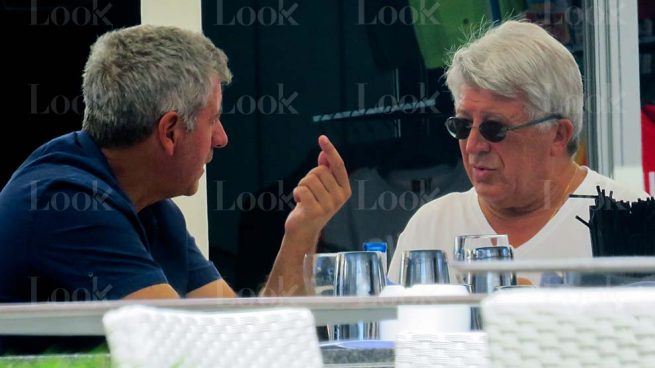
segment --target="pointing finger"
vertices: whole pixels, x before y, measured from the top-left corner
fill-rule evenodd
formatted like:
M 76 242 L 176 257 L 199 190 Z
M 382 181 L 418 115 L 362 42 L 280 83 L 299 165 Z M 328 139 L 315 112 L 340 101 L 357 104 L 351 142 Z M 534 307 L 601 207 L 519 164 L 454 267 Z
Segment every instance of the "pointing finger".
M 322 151 L 319 155 L 318 164 L 329 167 L 335 177 L 337 182 L 341 187 L 345 187 L 349 185 L 348 175 L 343 161 L 339 153 L 327 136 L 322 135 L 317 139 Z

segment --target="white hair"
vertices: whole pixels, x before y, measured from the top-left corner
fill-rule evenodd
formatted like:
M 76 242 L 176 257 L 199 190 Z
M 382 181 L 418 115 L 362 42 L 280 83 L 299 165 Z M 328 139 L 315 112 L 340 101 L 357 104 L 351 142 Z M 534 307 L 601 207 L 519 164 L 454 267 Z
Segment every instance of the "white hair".
M 191 131 L 195 129 L 197 113 L 208 103 L 212 95 L 212 78 L 217 78 L 222 84 L 228 84 L 233 76 L 227 66 L 227 56 L 202 34 L 174 27 L 146 25 L 140 25 L 106 33 L 94 43 L 83 73 L 83 93 L 85 105 L 83 127 L 101 147 L 126 147 L 144 140 L 152 131 L 163 114 L 169 111 L 177 111 L 185 122 L 187 130 Z
M 574 133 L 567 147 L 568 152 L 571 156 L 576 152 L 583 121 L 583 87 L 581 74 L 578 66 L 570 51 L 541 27 L 531 23 L 519 21 L 507 21 L 499 26 L 488 30 L 482 37 L 470 41 L 455 53 L 447 73 L 447 84 L 457 105 L 460 90 L 463 85 L 488 90 L 498 95 L 510 98 L 523 98 L 526 102 L 526 113 L 533 119 L 546 114 L 557 113 L 570 120 L 574 128 Z

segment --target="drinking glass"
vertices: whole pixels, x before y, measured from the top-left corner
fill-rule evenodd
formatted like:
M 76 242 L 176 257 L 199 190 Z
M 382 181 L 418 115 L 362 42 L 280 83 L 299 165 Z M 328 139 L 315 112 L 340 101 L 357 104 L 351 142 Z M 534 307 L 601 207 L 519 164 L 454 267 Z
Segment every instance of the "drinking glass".
M 336 295 L 335 288 L 337 277 L 337 253 L 318 253 L 316 254 L 309 254 L 305 255 L 304 264 L 304 281 L 306 290 L 308 295 L 325 296 L 332 296 Z
M 314 253 L 306 254 L 303 263 L 303 274 L 305 287 L 307 295 L 312 296 L 336 296 L 336 291 L 335 287 L 337 280 L 337 253 Z M 330 324 L 317 327 L 317 333 L 321 341 L 326 340 L 334 340 L 334 332 L 335 326 Z
M 479 272 L 471 275 L 471 288 L 473 293 L 491 293 L 498 287 L 513 286 L 517 285 L 516 275 L 512 272 Z M 482 247 L 474 249 L 472 261 L 478 262 L 500 260 L 513 260 L 513 254 L 512 248 L 507 246 L 499 246 L 495 247 Z
M 377 252 L 369 251 L 354 251 L 352 252 L 342 252 L 337 254 L 337 272 L 336 295 L 341 296 L 374 296 L 379 294 L 384 286 L 385 277 L 380 257 Z
M 474 261 L 476 256 L 475 251 L 478 248 L 501 247 L 510 247 L 508 236 L 504 234 L 478 234 L 474 235 L 462 235 L 456 236 L 455 241 L 453 257 L 455 261 Z M 457 282 L 471 285 L 472 275 L 458 272 L 456 275 Z
M 514 286 L 517 285 L 516 273 L 511 272 L 486 272 L 467 273 L 463 281 L 470 285 L 471 292 L 488 294 L 496 290 L 500 287 Z M 513 260 L 513 249 L 509 246 L 494 246 L 478 247 L 471 250 L 466 256 L 465 262 L 485 262 L 501 260 Z M 479 307 L 472 307 L 471 312 L 472 319 L 471 320 L 472 329 L 476 330 L 483 329 L 482 321 Z
M 342 252 L 337 254 L 337 273 L 335 291 L 337 296 L 375 296 L 379 295 L 385 284 L 385 277 L 381 259 L 378 252 L 366 251 L 356 251 L 354 252 Z M 344 324 L 335 326 L 332 335 L 335 340 L 366 340 L 379 338 L 379 322 L 360 321 L 356 323 Z
M 416 284 L 448 284 L 450 281 L 446 253 L 440 250 L 410 250 L 403 252 L 401 262 L 401 269 L 400 284 L 406 287 L 410 287 Z

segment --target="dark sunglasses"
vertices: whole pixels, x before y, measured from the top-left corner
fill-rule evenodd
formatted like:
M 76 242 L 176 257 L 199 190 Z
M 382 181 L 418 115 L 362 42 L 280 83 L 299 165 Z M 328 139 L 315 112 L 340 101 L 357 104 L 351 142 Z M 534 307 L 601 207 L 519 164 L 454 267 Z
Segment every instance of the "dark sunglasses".
M 561 114 L 551 114 L 546 117 L 515 126 L 508 127 L 499 122 L 491 120 L 486 120 L 482 122 L 478 128 L 480 135 L 490 142 L 501 142 L 505 137 L 507 132 L 535 125 L 555 119 L 562 119 Z M 473 126 L 473 121 L 469 119 L 456 117 L 451 117 L 446 120 L 445 125 L 451 136 L 460 140 L 467 139 Z

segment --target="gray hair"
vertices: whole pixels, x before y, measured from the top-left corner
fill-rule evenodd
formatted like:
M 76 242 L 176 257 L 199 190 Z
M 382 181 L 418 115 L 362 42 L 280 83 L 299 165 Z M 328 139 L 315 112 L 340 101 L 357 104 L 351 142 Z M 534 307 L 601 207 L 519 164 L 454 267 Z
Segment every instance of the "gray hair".
M 568 153 L 573 156 L 578 148 L 579 136 L 582 129 L 583 109 L 583 88 L 580 70 L 571 52 L 541 27 L 532 23 L 517 21 L 508 21 L 499 26 L 490 29 L 480 38 L 470 41 L 455 53 L 447 73 L 447 84 L 457 105 L 460 90 L 463 85 L 488 90 L 498 95 L 510 98 L 523 98 L 527 101 L 526 112 L 531 119 L 550 113 L 557 113 L 571 120 L 574 128 L 574 134 L 567 146 Z
M 95 41 L 84 69 L 83 80 L 83 93 L 85 105 L 83 127 L 102 148 L 127 147 L 144 140 L 152 131 L 163 114 L 169 111 L 177 111 L 181 116 L 189 132 L 195 129 L 197 113 L 209 102 L 212 92 L 212 77 L 224 84 L 231 82 L 232 75 L 227 65 L 227 55 L 202 34 L 174 27 L 146 25 L 140 25 L 106 33 Z

